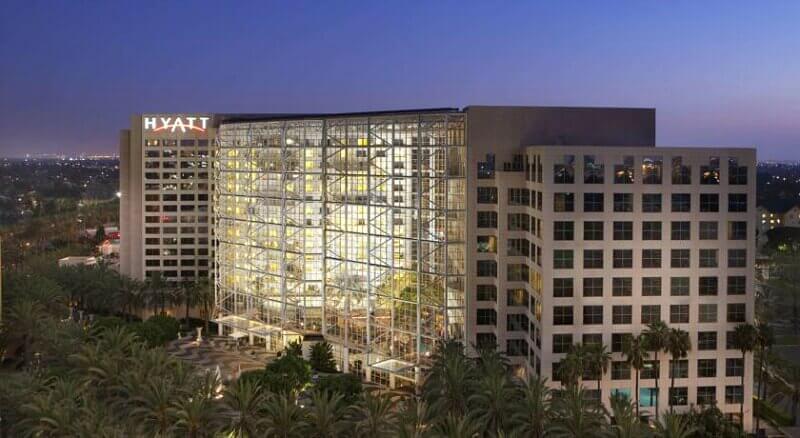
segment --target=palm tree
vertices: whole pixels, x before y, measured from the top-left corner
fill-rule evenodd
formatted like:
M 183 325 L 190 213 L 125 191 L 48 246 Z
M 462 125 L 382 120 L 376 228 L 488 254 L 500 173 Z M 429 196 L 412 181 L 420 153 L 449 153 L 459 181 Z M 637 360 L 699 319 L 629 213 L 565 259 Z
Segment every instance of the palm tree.
M 178 396 L 178 388 L 169 379 L 158 377 L 138 386 L 139 392 L 130 397 L 130 404 L 134 407 L 130 411 L 130 415 L 141 422 L 145 434 L 163 436 L 173 429 L 175 419 L 172 407 Z
M 672 328 L 668 333 L 665 348 L 671 354 L 670 363 L 670 375 L 671 381 L 669 393 L 669 400 L 670 412 L 673 412 L 673 403 L 671 395 L 674 390 L 675 380 L 677 372 L 675 366 L 679 360 L 687 356 L 688 353 L 691 349 L 691 341 L 688 332 L 677 328 Z
M 260 431 L 262 423 L 261 412 L 262 407 L 265 402 L 265 395 L 260 384 L 255 382 L 251 379 L 238 379 L 236 382 L 226 388 L 224 392 L 223 403 L 226 412 L 225 416 L 228 422 L 227 428 L 235 433 L 236 438 L 260 436 Z
M 213 436 L 216 431 L 219 418 L 219 407 L 215 400 L 206 394 L 196 393 L 189 397 L 181 397 L 177 401 L 173 402 L 171 415 L 175 418 L 175 422 L 173 426 L 174 430 L 182 436 L 193 438 Z
M 742 354 L 741 388 L 744 394 L 744 385 L 746 361 L 746 354 L 754 349 L 756 344 L 758 335 L 757 330 L 753 325 L 745 323 L 736 326 L 734 330 L 733 337 L 734 345 Z M 740 419 L 742 428 L 744 427 L 743 416 L 744 397 L 743 396 L 740 405 Z
M 610 397 L 611 412 L 613 416 L 613 420 L 611 428 L 614 438 L 638 438 L 646 436 L 647 431 L 640 419 L 629 397 L 618 392 Z
M 553 418 L 545 436 L 556 438 L 589 438 L 604 437 L 608 436 L 607 424 L 602 404 L 589 401 L 585 390 L 577 385 L 570 385 L 565 389 L 560 390 L 553 403 Z
M 433 364 L 423 384 L 423 395 L 433 412 L 442 416 L 448 413 L 454 413 L 458 418 L 467 412 L 466 402 L 474 384 L 476 372 L 474 363 L 465 356 L 463 346 L 455 341 L 447 341 L 439 344 L 432 358 Z
M 774 335 L 770 326 L 763 322 L 757 324 L 757 343 L 759 354 L 759 363 L 758 367 L 759 373 L 759 393 L 758 398 L 765 401 L 768 395 L 768 389 L 769 381 L 767 370 L 767 358 L 771 351 L 772 346 L 774 343 Z M 756 434 L 760 426 L 760 416 L 756 416 L 755 429 Z
M 660 367 L 659 352 L 665 350 L 669 329 L 665 323 L 660 320 L 656 322 L 650 323 L 644 332 L 647 348 L 654 353 L 654 360 L 656 368 L 655 385 L 656 383 L 656 401 L 655 405 L 656 417 L 657 422 L 659 418 L 659 400 L 661 396 L 659 383 L 661 378 Z
M 546 384 L 546 380 L 540 377 L 531 377 L 521 391 L 521 399 L 516 404 L 516 408 L 513 409 L 510 421 L 516 434 L 532 438 L 543 438 L 550 414 L 551 391 Z
M 679 414 L 667 413 L 660 422 L 657 422 L 655 426 L 656 434 L 659 438 L 689 438 L 693 436 L 695 429 L 690 423 L 687 417 Z
M 40 322 L 44 309 L 40 303 L 30 298 L 24 297 L 10 306 L 8 317 L 9 321 L 9 331 L 22 339 L 24 351 L 24 361 L 26 365 L 30 365 L 32 354 L 33 344 L 39 332 Z
M 601 344 L 593 344 L 588 348 L 587 361 L 588 367 L 593 375 L 597 377 L 597 390 L 599 395 L 601 392 L 601 383 L 603 376 L 608 370 L 611 360 L 611 354 L 605 345 Z
M 481 436 L 480 431 L 480 425 L 472 418 L 469 415 L 457 416 L 452 413 L 448 413 L 443 420 L 439 422 L 434 426 L 432 436 L 439 438 L 476 438 Z
M 267 436 L 284 438 L 303 437 L 304 431 L 307 425 L 304 419 L 304 414 L 302 408 L 296 404 L 295 398 L 288 394 L 280 394 L 268 397 L 265 406 L 265 414 L 264 422 L 265 428 L 264 435 Z
M 185 314 L 184 323 L 189 327 L 189 316 L 190 308 L 197 304 L 198 288 L 198 283 L 191 281 L 186 281 L 180 284 L 180 291 L 182 296 L 182 300 L 185 307 Z
M 584 374 L 584 372 L 588 367 L 588 348 L 580 343 L 573 344 L 566 356 L 561 362 L 559 370 L 562 386 L 570 386 L 579 384 Z
M 511 411 L 516 401 L 516 389 L 505 370 L 484 374 L 479 380 L 474 392 L 468 398 L 468 405 L 474 414 L 474 419 L 482 425 L 485 434 L 492 436 L 505 430 L 508 422 L 508 412 Z
M 433 416 L 428 404 L 419 397 L 414 396 L 405 398 L 397 423 L 396 434 L 397 438 L 421 438 L 429 436 L 433 421 Z
M 316 438 L 334 438 L 342 435 L 346 426 L 345 418 L 347 406 L 342 395 L 338 393 L 326 391 L 315 391 L 312 395 L 312 403 L 308 413 L 308 422 L 312 432 L 312 436 Z
M 136 314 L 143 304 L 143 293 L 144 285 L 137 280 L 126 276 L 121 276 L 119 287 L 120 301 L 123 313 L 125 313 L 125 319 L 129 321 L 131 320 L 132 315 Z
M 393 410 L 394 403 L 388 395 L 375 392 L 367 392 L 359 403 L 352 408 L 355 430 L 357 436 L 370 437 L 384 436 L 390 433 L 394 429 L 395 425 L 396 416 Z
M 209 322 L 211 315 L 211 311 L 214 304 L 214 299 L 215 299 L 213 286 L 208 278 L 199 278 L 196 283 L 196 297 L 197 303 L 200 307 L 202 317 L 204 321 L 204 329 L 205 333 L 209 334 Z
M 644 366 L 649 355 L 644 335 L 640 335 L 628 337 L 623 345 L 623 354 L 625 357 L 626 361 L 635 371 L 635 409 L 637 419 L 640 418 L 639 411 L 639 383 L 640 371 Z

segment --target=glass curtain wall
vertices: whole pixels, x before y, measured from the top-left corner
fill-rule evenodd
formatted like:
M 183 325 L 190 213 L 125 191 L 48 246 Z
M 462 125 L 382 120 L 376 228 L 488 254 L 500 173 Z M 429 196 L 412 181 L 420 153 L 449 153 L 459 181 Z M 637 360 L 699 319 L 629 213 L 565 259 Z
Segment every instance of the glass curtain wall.
M 286 334 L 322 334 L 335 346 L 340 361 L 352 371 L 363 370 L 365 365 L 400 376 L 414 378 L 414 365 L 424 365 L 439 339 L 464 337 L 465 211 L 466 172 L 465 121 L 462 113 L 449 113 L 235 123 L 220 127 L 215 195 L 217 282 L 217 302 L 221 318 L 234 318 L 250 331 L 272 333 L 271 338 L 286 340 Z

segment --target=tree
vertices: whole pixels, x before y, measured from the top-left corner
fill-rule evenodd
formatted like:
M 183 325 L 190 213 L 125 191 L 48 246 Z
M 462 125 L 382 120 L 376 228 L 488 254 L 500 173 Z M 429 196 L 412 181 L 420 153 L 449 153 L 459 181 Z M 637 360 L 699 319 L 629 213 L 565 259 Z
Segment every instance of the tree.
M 665 348 L 671 354 L 670 363 L 670 375 L 671 381 L 669 393 L 669 400 L 670 412 L 673 412 L 674 403 L 672 399 L 672 393 L 674 389 L 676 374 L 676 370 L 675 366 L 679 360 L 687 356 L 688 353 L 691 349 L 691 341 L 688 332 L 677 328 L 673 328 L 669 330 L 666 340 Z
M 463 345 L 455 341 L 446 341 L 439 344 L 432 358 L 433 364 L 423 384 L 423 396 L 425 400 L 436 415 L 443 416 L 450 412 L 459 418 L 467 413 L 466 402 L 475 384 L 476 371 L 474 363 L 465 356 Z
M 561 380 L 562 386 L 578 385 L 585 372 L 589 367 L 589 348 L 581 343 L 577 343 L 572 346 L 564 359 L 560 363 L 559 372 Z
M 597 390 L 599 394 L 601 391 L 601 383 L 603 376 L 608 370 L 611 360 L 611 354 L 605 345 L 601 344 L 593 344 L 588 347 L 587 360 L 588 368 L 597 379 Z
M 636 415 L 637 419 L 640 418 L 639 411 L 639 385 L 640 371 L 644 366 L 649 355 L 645 337 L 641 334 L 636 336 L 626 338 L 626 341 L 623 345 L 623 354 L 627 363 L 635 370 L 635 393 Z
M 396 414 L 394 412 L 393 407 L 394 403 L 388 395 L 375 392 L 367 392 L 359 403 L 352 408 L 354 427 L 356 436 L 363 437 L 376 437 L 388 435 L 395 427 Z
M 525 385 L 522 389 L 521 400 L 517 402 L 517 408 L 513 409 L 510 421 L 513 427 L 514 432 L 519 435 L 534 438 L 542 438 L 545 432 L 551 412 L 550 413 L 551 393 L 546 384 L 546 380 L 540 377 L 530 377 Z
M 234 383 L 225 389 L 223 398 L 224 414 L 227 424 L 227 429 L 233 432 L 239 438 L 260 436 L 262 422 L 261 411 L 266 399 L 266 395 L 264 392 L 260 383 L 252 380 L 240 378 Z
M 432 413 L 427 402 L 418 397 L 406 397 L 403 401 L 399 417 L 396 423 L 396 434 L 397 438 L 422 438 L 430 436 L 431 431 L 434 421 Z
M 346 401 L 342 395 L 334 392 L 322 391 L 315 391 L 312 395 L 312 402 L 308 412 L 308 422 L 312 432 L 312 436 L 316 438 L 334 438 L 342 435 L 347 425 L 345 418 L 347 411 Z
M 638 438 L 647 436 L 647 431 L 640 419 L 629 397 L 620 393 L 615 393 L 610 398 L 610 403 L 613 420 L 611 428 L 614 438 Z
M 662 420 L 655 425 L 656 435 L 661 438 L 691 438 L 696 430 L 689 424 L 688 417 L 678 414 L 668 413 L 664 415 Z
M 295 399 L 291 394 L 283 393 L 284 394 L 271 395 L 267 397 L 267 401 L 264 406 L 265 410 L 264 425 L 265 425 L 264 436 L 287 438 L 303 437 L 307 426 L 302 408 L 296 404 Z
M 554 412 L 550 427 L 547 432 L 547 437 L 560 438 L 597 438 L 607 436 L 608 427 L 603 410 L 602 405 L 593 401 L 589 401 L 585 390 L 578 385 L 574 384 L 559 391 L 552 404 Z
M 31 364 L 34 340 L 39 336 L 40 318 L 44 311 L 43 306 L 33 299 L 27 298 L 23 298 L 11 305 L 8 316 L 11 329 L 11 334 L 16 336 L 22 340 L 24 351 L 24 362 L 27 366 Z
M 736 326 L 733 335 L 733 341 L 734 345 L 742 354 L 742 363 L 741 384 L 742 392 L 744 395 L 744 385 L 746 361 L 746 355 L 748 352 L 752 352 L 756 345 L 758 333 L 756 329 L 753 325 L 744 323 Z M 740 420 L 743 429 L 744 426 L 743 419 L 744 401 L 744 397 L 743 395 L 740 405 Z
M 197 303 L 200 307 L 202 317 L 204 321 L 204 330 L 208 335 L 209 331 L 209 321 L 211 317 L 211 312 L 214 305 L 214 299 L 215 299 L 213 286 L 210 282 L 208 278 L 200 278 L 196 284 L 196 297 Z
M 325 341 L 314 344 L 311 349 L 310 360 L 311 367 L 317 371 L 329 373 L 336 372 L 336 363 L 333 354 L 333 347 L 326 341 Z
M 768 389 L 769 381 L 767 369 L 767 358 L 771 351 L 772 346 L 774 343 L 774 335 L 770 326 L 763 322 L 757 324 L 756 344 L 758 348 L 759 356 L 759 363 L 758 368 L 759 374 L 759 393 L 758 398 L 766 402 L 768 395 Z M 760 427 L 760 416 L 756 416 L 755 429 L 756 434 Z
M 291 396 L 296 396 L 305 386 L 309 384 L 311 377 L 311 369 L 309 364 L 299 356 L 292 354 L 285 354 L 266 365 L 262 379 L 262 382 L 266 389 L 277 394 L 287 394 Z
M 661 396 L 659 383 L 661 378 L 661 369 L 659 357 L 659 352 L 665 350 L 669 331 L 669 329 L 665 323 L 660 320 L 656 322 L 650 323 L 644 333 L 648 349 L 654 353 L 654 358 L 656 369 L 656 378 L 655 382 L 656 386 L 656 421 L 658 421 L 660 413 L 659 402 Z
M 457 416 L 451 412 L 444 417 L 442 421 L 437 422 L 434 427 L 432 436 L 444 438 L 476 438 L 481 436 L 480 431 L 480 424 L 468 415 Z
M 101 224 L 97 226 L 95 234 L 95 243 L 99 244 L 103 242 L 105 240 L 106 236 L 104 225 Z

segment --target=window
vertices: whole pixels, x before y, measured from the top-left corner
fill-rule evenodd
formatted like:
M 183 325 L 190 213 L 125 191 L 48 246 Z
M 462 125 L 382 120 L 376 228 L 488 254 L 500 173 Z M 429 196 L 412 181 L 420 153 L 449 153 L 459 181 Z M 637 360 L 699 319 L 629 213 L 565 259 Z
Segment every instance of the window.
M 743 303 L 729 303 L 727 306 L 727 322 L 732 323 L 742 323 L 746 322 L 746 305 Z
M 507 239 L 507 256 L 522 256 L 529 257 L 531 252 L 531 243 L 526 239 Z
M 697 369 L 698 377 L 703 378 L 712 378 L 716 377 L 716 365 L 717 363 L 716 359 L 699 359 L 697 362 Z
M 661 277 L 642 277 L 642 296 L 661 296 Z
M 697 387 L 697 405 L 711 405 L 716 403 L 716 387 L 712 386 L 705 386 L 701 387 Z
M 585 221 L 583 225 L 584 225 L 584 240 L 594 240 L 599 241 L 603 240 L 603 221 Z
M 700 240 L 718 240 L 718 223 L 714 222 L 700 221 Z
M 477 228 L 497 228 L 497 219 L 498 217 L 497 212 L 491 211 L 478 211 L 477 216 Z
M 677 324 L 685 324 L 689 323 L 689 312 L 690 312 L 688 304 L 682 304 L 678 305 L 670 305 L 670 323 Z
M 528 306 L 528 299 L 529 295 L 525 289 L 518 288 L 516 289 L 508 289 L 506 295 L 507 299 L 506 302 L 508 306 Z
M 728 169 L 729 173 L 729 185 L 747 185 L 747 166 L 738 166 L 738 158 L 733 157 L 729 157 L 728 163 L 729 165 Z
M 741 358 L 726 358 L 726 377 L 741 377 L 744 372 L 744 364 Z
M 671 249 L 671 268 L 690 268 L 690 249 Z
M 510 332 L 520 331 L 527 332 L 529 323 L 528 317 L 524 314 L 507 314 L 507 325 L 506 329 Z
M 632 260 L 632 254 L 633 250 L 629 249 L 613 249 L 613 268 L 632 268 L 633 263 Z
M 553 265 L 554 269 L 573 269 L 573 250 L 568 250 L 554 249 L 553 252 Z
M 573 297 L 573 278 L 553 278 L 553 296 L 558 298 Z
M 612 308 L 612 324 L 632 324 L 632 305 L 614 305 Z
M 530 206 L 530 192 L 528 189 L 514 188 L 508 188 L 508 205 L 515 206 Z
M 622 164 L 614 164 L 614 184 L 632 184 L 634 181 L 634 156 L 622 156 Z
M 641 372 L 640 379 L 655 379 L 659 377 L 660 373 L 660 364 L 655 361 L 645 361 L 645 365 Z
M 700 212 L 719 212 L 719 194 L 700 194 Z
M 732 193 L 728 195 L 728 212 L 747 212 L 747 194 Z
M 530 231 L 530 216 L 526 214 L 522 213 L 509 213 L 507 217 L 508 219 L 508 231 Z
M 496 336 L 492 333 L 476 333 L 476 344 L 478 348 L 484 348 L 494 350 L 497 348 L 497 341 Z
M 553 325 L 572 325 L 574 316 L 573 315 L 573 306 L 553 306 Z
M 593 305 L 591 306 L 583 306 L 583 325 L 594 325 L 603 323 L 603 305 Z
M 507 269 L 507 281 L 523 281 L 527 282 L 529 279 L 529 268 L 527 264 L 508 264 Z
M 661 222 L 653 221 L 646 221 L 642 223 L 642 240 L 661 240 Z
M 527 356 L 527 350 L 528 352 L 527 343 L 524 339 L 509 339 L 507 341 L 506 356 L 512 357 Z
M 728 268 L 741 268 L 746 267 L 747 263 L 746 249 L 728 249 Z
M 680 185 L 691 184 L 691 166 L 687 165 L 683 165 L 683 158 L 679 156 L 672 157 L 672 185 Z
M 603 250 L 597 249 L 593 249 L 591 250 L 583 250 L 583 269 L 603 269 Z
M 632 229 L 633 227 L 633 223 L 629 221 L 616 222 L 616 220 L 613 225 L 614 240 L 633 240 L 633 233 Z
M 718 185 L 720 180 L 719 157 L 709 157 L 709 164 L 700 166 L 701 180 L 701 185 Z
M 736 350 L 739 348 L 737 348 L 735 340 L 736 336 L 734 331 L 730 331 L 726 332 L 726 349 L 729 350 Z
M 554 221 L 554 240 L 560 241 L 567 240 L 574 240 L 574 223 L 570 221 Z
M 671 240 L 690 240 L 690 221 L 671 221 Z
M 488 301 L 495 302 L 497 293 L 496 286 L 492 285 L 477 285 L 476 290 L 476 301 Z
M 716 296 L 718 293 L 718 277 L 699 277 L 699 296 Z
M 679 193 L 677 194 L 671 194 L 671 208 L 672 212 L 691 212 L 691 195 L 687 193 Z
M 741 221 L 728 221 L 728 240 L 747 240 L 747 222 Z
M 497 204 L 498 196 L 496 187 L 477 187 L 477 204 Z
M 477 253 L 496 253 L 496 237 L 492 236 L 477 236 L 476 241 L 477 239 Z
M 674 387 L 669 389 L 669 404 L 672 406 L 686 406 L 688 403 L 688 387 Z
M 698 350 L 717 350 L 717 332 L 698 332 L 698 341 L 697 346 Z
M 727 295 L 742 295 L 746 294 L 746 276 L 727 276 Z
M 584 193 L 584 212 L 603 212 L 604 197 L 604 193 Z
M 554 193 L 554 212 L 574 212 L 574 193 Z
M 660 305 L 641 305 L 641 324 L 649 324 L 655 322 L 661 321 L 661 312 Z
M 662 156 L 650 156 L 648 157 L 643 157 L 642 162 L 642 178 L 644 184 L 662 184 Z
M 603 278 L 599 277 L 593 278 L 583 278 L 583 297 L 603 297 Z
M 714 268 L 718 267 L 717 254 L 717 249 L 699 249 L 699 266 L 702 268 Z
M 486 154 L 486 161 L 480 162 L 477 163 L 477 179 L 493 179 L 495 175 L 495 154 Z
M 592 155 L 584 155 L 584 184 L 604 184 L 604 165 L 598 162 L 597 156 Z
M 554 334 L 552 340 L 552 353 L 559 354 L 564 353 L 568 353 L 571 348 L 573 343 L 573 339 L 572 334 Z
M 570 184 L 574 183 L 574 169 L 575 155 L 564 155 L 561 163 L 554 164 L 554 184 Z
M 631 365 L 624 361 L 613 361 L 611 365 L 611 380 L 629 380 L 631 377 Z
M 614 193 L 614 212 L 633 212 L 633 193 Z
M 689 277 L 671 277 L 670 282 L 670 296 L 688 296 L 690 293 L 690 281 Z
M 642 212 L 662 212 L 662 195 L 659 193 L 655 194 L 642 194 Z
M 490 325 L 495 326 L 497 317 L 496 311 L 493 309 L 476 309 L 476 325 Z
M 632 337 L 631 333 L 612 333 L 612 337 L 611 348 L 612 352 L 623 352 L 625 344 L 629 342 Z
M 632 278 L 628 277 L 614 277 L 612 280 L 612 295 L 616 297 L 632 296 Z
M 496 261 L 492 260 L 478 260 L 477 263 L 477 277 L 497 277 L 497 265 Z
M 711 304 L 699 304 L 698 309 L 699 315 L 697 320 L 701 323 L 717 323 L 717 304 Z
M 689 367 L 688 364 L 688 360 L 670 360 L 669 373 L 669 377 L 671 378 L 674 376 L 675 379 L 682 378 L 688 378 L 688 371 Z
M 582 335 L 582 341 L 583 345 L 588 346 L 593 346 L 591 345 L 599 346 L 603 345 L 602 334 L 600 333 L 592 333 L 590 334 L 586 333 Z
M 642 268 L 661 268 L 661 249 L 642 249 Z

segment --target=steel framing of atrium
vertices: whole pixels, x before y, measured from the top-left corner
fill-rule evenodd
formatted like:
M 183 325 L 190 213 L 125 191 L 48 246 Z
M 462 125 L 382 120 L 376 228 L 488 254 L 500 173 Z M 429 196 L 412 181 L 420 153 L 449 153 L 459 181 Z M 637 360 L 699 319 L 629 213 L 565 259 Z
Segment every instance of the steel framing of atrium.
M 281 349 L 286 342 L 311 334 L 320 334 L 332 344 L 341 369 L 359 373 L 370 379 L 395 385 L 414 384 L 437 342 L 446 338 L 463 339 L 465 335 L 466 121 L 465 114 L 454 109 L 433 111 L 229 121 L 219 125 L 214 199 L 217 274 L 215 278 L 218 320 L 229 332 L 244 333 L 265 343 L 268 349 Z

